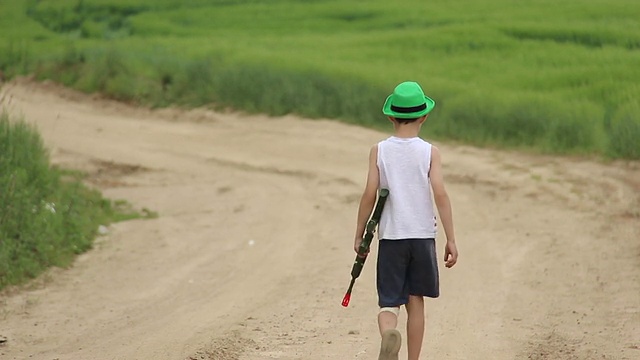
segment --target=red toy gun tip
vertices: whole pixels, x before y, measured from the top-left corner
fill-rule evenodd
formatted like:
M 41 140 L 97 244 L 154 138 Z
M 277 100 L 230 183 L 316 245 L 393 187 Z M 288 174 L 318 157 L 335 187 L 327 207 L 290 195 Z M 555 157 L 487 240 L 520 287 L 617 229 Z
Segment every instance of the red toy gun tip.
M 344 307 L 348 307 L 350 300 L 351 294 L 345 294 L 345 295 L 342 301 L 342 306 Z

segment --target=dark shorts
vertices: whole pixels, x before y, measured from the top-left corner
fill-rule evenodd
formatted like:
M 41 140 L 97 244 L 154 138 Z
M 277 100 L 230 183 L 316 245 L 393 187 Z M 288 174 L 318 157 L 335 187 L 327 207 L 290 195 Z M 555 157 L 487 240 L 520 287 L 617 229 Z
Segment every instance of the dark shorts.
M 377 287 L 380 307 L 396 307 L 408 303 L 409 295 L 423 296 L 437 299 L 439 295 L 439 277 L 435 244 L 435 239 L 417 239 L 387 240 L 381 239 L 379 243 L 377 269 Z

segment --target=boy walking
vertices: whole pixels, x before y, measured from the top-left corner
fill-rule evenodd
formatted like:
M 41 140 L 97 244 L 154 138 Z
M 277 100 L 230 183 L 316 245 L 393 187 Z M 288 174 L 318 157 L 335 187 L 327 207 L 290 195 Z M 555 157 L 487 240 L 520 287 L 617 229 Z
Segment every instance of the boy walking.
M 378 232 L 379 242 L 377 265 L 377 287 L 379 308 L 378 323 L 382 339 L 379 360 L 397 360 L 402 341 L 400 333 L 396 330 L 400 308 L 403 304 L 407 312 L 407 348 L 409 360 L 418 360 L 422 346 L 425 324 L 424 297 L 435 298 L 439 296 L 439 280 L 435 244 L 437 222 L 433 206 L 435 202 L 447 239 L 444 251 L 445 267 L 450 268 L 456 264 L 458 255 L 455 239 L 450 201 L 444 186 L 440 154 L 437 148 L 418 137 L 421 126 L 435 106 L 435 102 L 424 94 L 417 82 L 403 82 L 396 87 L 383 106 L 383 114 L 387 115 L 394 127 L 394 135 L 372 146 L 369 157 L 369 167 L 366 185 L 359 205 L 354 247 L 357 252 L 365 230 L 366 223 L 374 207 L 378 188 L 385 188 L 390 191 L 380 220 Z

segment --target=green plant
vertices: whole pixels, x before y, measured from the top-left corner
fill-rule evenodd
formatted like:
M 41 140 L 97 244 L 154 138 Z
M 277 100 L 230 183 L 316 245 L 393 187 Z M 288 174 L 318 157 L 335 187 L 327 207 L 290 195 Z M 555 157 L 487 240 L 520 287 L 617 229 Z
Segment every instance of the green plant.
M 111 222 L 136 218 L 149 218 L 157 215 L 145 209 L 142 213 L 135 211 L 125 203 L 116 203 L 104 198 L 98 191 L 86 187 L 81 181 L 82 173 L 58 169 L 49 164 L 48 154 L 37 131 L 22 121 L 12 121 L 6 112 L 1 112 L 0 117 L 0 199 L 0 288 L 7 285 L 20 283 L 27 279 L 35 277 L 48 267 L 55 266 L 67 266 L 76 255 L 90 249 L 99 226 L 107 225 Z
M 640 112 L 640 103 L 636 100 L 622 107 L 611 121 L 609 133 L 609 150 L 614 157 L 618 157 L 634 159 L 640 159 L 640 118 L 638 115 Z

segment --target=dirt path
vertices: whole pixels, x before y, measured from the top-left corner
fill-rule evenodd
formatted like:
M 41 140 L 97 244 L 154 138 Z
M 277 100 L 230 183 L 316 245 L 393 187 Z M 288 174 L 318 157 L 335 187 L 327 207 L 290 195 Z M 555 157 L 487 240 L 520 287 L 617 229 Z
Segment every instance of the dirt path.
M 349 280 L 352 235 L 358 198 L 364 181 L 368 148 L 387 134 L 326 121 L 175 110 L 149 111 L 93 98 L 56 87 L 22 81 L 3 86 L 4 105 L 38 126 L 56 163 L 88 171 L 90 181 L 110 198 L 121 198 L 158 212 L 160 218 L 112 224 L 109 234 L 98 239 L 94 250 L 79 257 L 72 269 L 54 270 L 29 286 L 0 295 L 0 334 L 8 340 L 0 349 L 1 359 L 214 359 L 218 360 L 305 359 L 375 359 L 378 345 L 373 261 L 368 263 L 355 288 L 350 308 L 339 306 Z M 429 314 L 424 359 L 640 359 L 640 164 L 603 165 L 588 161 L 518 154 L 441 144 L 452 202 L 462 258 L 454 270 L 441 269 L 442 298 L 426 302 Z

